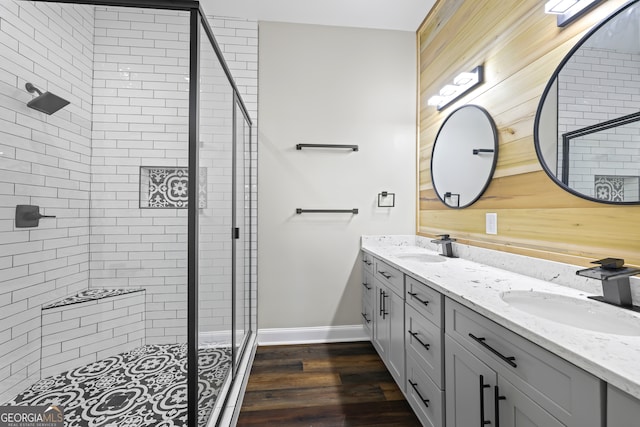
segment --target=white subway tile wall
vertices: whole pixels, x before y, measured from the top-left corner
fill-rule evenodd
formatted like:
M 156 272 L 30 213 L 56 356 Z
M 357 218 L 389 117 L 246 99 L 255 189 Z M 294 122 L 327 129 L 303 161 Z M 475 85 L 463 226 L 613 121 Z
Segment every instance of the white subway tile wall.
M 144 292 L 137 292 L 111 297 L 42 310 L 42 377 L 50 376 L 100 360 L 106 357 L 128 351 L 145 344 L 145 299 Z
M 564 133 L 637 112 L 640 108 L 640 54 L 623 53 L 610 50 L 584 46 L 576 51 L 564 67 L 558 80 L 558 92 L 560 101 L 558 107 L 558 122 L 559 142 Z M 640 121 L 630 124 L 580 137 L 572 140 L 569 161 L 569 185 L 581 193 L 600 198 L 607 196 L 595 194 L 595 175 L 627 177 L 623 196 L 629 200 L 638 200 L 640 196 L 638 192 L 637 178 L 640 174 L 640 149 L 636 141 L 640 135 Z M 562 144 L 559 144 L 558 155 L 559 175 L 562 170 Z
M 189 15 L 185 12 L 176 12 L 166 15 L 156 10 L 104 7 L 96 7 L 95 16 L 94 92 L 93 141 L 91 196 L 91 231 L 90 288 L 146 288 L 146 335 L 148 344 L 176 343 L 186 340 L 187 213 L 186 209 L 141 209 L 139 205 L 140 166 L 188 166 Z
M 0 402 L 4 402 L 40 377 L 41 305 L 87 288 L 89 273 L 89 221 L 93 48 L 93 7 L 10 1 L 3 1 L 0 5 L 0 154 L 0 294 Z M 27 81 L 43 91 L 49 91 L 70 101 L 70 105 L 50 116 L 25 106 L 35 96 L 24 90 Z M 58 216 L 41 220 L 38 228 L 14 228 L 15 207 L 19 204 L 39 205 L 43 214 Z
M 90 287 L 141 287 L 146 289 L 145 331 L 148 343 L 180 342 L 186 339 L 186 211 L 174 209 L 138 209 L 139 166 L 187 166 L 187 76 L 189 29 L 186 14 L 173 12 L 10 1 L 0 3 L 0 209 L 3 213 L 0 223 L 0 403 L 40 378 L 42 325 L 41 306 Z M 257 22 L 223 18 L 209 19 L 255 125 L 257 114 Z M 27 80 L 72 102 L 51 117 L 25 107 L 32 96 L 23 89 Z M 205 290 L 202 294 L 208 330 L 229 329 L 230 315 L 213 300 L 225 300 L 222 306 L 229 307 L 231 294 Z M 16 204 L 39 204 L 45 214 L 57 215 L 57 219 L 43 219 L 37 229 L 15 229 L 13 220 Z M 252 236 L 255 243 L 257 212 L 257 143 L 254 131 L 252 144 L 244 153 L 253 157 L 251 166 Z M 229 173 L 227 164 L 211 162 L 211 185 Z M 55 346 L 46 348 L 41 357 L 58 357 L 55 364 L 63 363 L 62 344 L 56 356 Z M 256 284 L 255 262 L 248 273 Z M 258 254 L 254 243 L 250 255 Z M 96 355 L 107 354 L 96 347 Z

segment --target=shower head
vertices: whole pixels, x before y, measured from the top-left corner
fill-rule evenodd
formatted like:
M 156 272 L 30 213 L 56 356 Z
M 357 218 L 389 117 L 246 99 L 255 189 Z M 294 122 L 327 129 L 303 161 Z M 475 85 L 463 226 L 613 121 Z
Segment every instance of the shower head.
M 27 103 L 27 106 L 44 113 L 50 115 L 56 112 L 70 103 L 70 102 L 60 97 L 49 92 L 42 93 L 42 92 L 30 83 L 26 83 L 25 88 L 30 93 L 38 93 L 38 96 Z

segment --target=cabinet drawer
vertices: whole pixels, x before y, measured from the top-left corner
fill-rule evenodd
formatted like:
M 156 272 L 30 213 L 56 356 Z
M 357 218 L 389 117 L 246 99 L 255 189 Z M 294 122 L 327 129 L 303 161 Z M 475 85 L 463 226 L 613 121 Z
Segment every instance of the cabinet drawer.
M 373 310 L 373 306 L 366 298 L 365 300 L 365 295 L 363 295 L 362 304 L 361 320 L 364 327 L 365 331 L 371 340 L 373 337 L 373 326 L 374 318 L 375 314 Z
M 495 370 L 555 417 L 568 426 L 581 426 L 596 425 L 594 420 L 600 420 L 600 381 L 581 369 L 535 344 L 456 302 L 445 298 L 445 326 L 446 334 L 452 337 L 484 362 Z
M 366 270 L 363 274 L 362 291 L 363 301 L 366 300 L 371 306 L 375 306 L 374 294 L 375 296 L 375 286 L 373 277 L 372 273 L 366 272 Z
M 428 320 L 412 307 L 405 304 L 405 320 L 406 332 L 405 339 L 407 355 L 411 355 L 420 365 L 438 387 L 443 389 L 442 370 L 443 351 L 442 338 L 442 330 Z
M 386 285 L 404 299 L 404 276 L 402 272 L 386 263 L 374 258 L 374 277 L 376 278 Z
M 436 427 L 444 426 L 444 392 L 432 382 L 428 375 L 421 368 L 419 363 L 410 356 L 407 356 L 407 374 L 406 393 L 407 399 L 423 426 Z
M 405 284 L 406 290 L 405 300 L 414 308 L 438 327 L 442 327 L 442 318 L 443 312 L 442 308 L 443 302 L 443 298 L 441 294 L 423 283 L 407 275 Z
M 374 260 L 373 256 L 367 253 L 363 252 L 362 251 L 363 271 L 366 272 L 373 274 L 374 270 L 373 263 L 374 265 Z

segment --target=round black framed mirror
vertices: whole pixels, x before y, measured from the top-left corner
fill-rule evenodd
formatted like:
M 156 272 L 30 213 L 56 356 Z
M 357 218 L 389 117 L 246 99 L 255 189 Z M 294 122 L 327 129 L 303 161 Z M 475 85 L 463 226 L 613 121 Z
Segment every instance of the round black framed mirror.
M 439 199 L 447 206 L 451 208 L 464 208 L 469 206 L 479 199 L 489 185 L 497 164 L 498 150 L 498 138 L 495 124 L 489 113 L 481 107 L 474 105 L 465 105 L 453 111 L 445 120 L 439 130 L 434 143 L 431 159 L 431 178 L 434 189 Z
M 534 138 L 537 155 L 544 170 L 556 183 L 567 191 L 585 199 L 608 204 L 640 204 L 640 77 L 640 0 L 635 0 L 626 4 L 587 33 L 561 62 L 546 87 L 539 104 L 534 124 Z

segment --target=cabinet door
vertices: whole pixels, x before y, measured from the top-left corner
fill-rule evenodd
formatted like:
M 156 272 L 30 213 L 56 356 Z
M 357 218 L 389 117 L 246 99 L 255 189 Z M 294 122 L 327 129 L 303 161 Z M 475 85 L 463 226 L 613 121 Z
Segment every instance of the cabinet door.
M 374 280 L 375 290 L 375 307 L 373 315 L 374 320 L 373 331 L 373 344 L 382 359 L 386 362 L 388 357 L 390 330 L 390 321 L 387 310 L 385 310 L 386 301 L 389 292 L 385 286 L 381 284 L 378 280 Z
M 404 300 L 397 294 L 389 289 L 387 289 L 386 299 L 384 297 L 384 306 L 389 324 L 389 344 L 387 358 L 387 364 L 390 371 L 401 389 L 405 388 L 405 339 L 404 322 Z
M 469 427 L 487 425 L 493 425 L 494 415 L 493 394 L 494 388 L 497 384 L 497 374 L 486 365 L 461 346 L 449 336 L 445 334 L 445 381 L 446 427 Z
M 640 400 L 639 400 L 615 387 L 607 384 L 607 426 L 612 427 L 631 426 L 638 425 L 640 418 Z
M 494 395 L 491 400 L 498 408 L 495 426 L 498 427 L 564 427 L 564 425 L 540 406 L 533 401 L 503 377 L 498 376 L 498 386 L 493 388 Z

